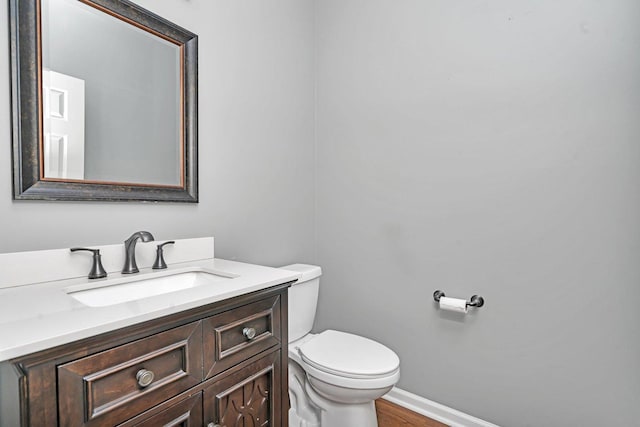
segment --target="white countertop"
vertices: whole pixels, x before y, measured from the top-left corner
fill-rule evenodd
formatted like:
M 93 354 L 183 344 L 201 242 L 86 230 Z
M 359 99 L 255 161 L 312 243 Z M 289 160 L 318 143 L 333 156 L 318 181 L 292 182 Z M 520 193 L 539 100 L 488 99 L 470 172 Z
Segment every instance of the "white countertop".
M 82 288 L 84 284 L 97 285 L 101 282 L 125 276 L 119 273 L 110 273 L 108 278 L 92 280 L 78 278 L 0 289 L 0 362 L 156 318 L 263 289 L 298 279 L 301 273 L 274 268 L 212 258 L 204 260 L 172 264 L 165 270 L 140 269 L 135 278 L 152 278 L 172 272 L 200 271 L 214 273 L 230 274 L 237 277 L 210 285 L 200 286 L 137 300 L 100 307 L 91 307 L 84 305 L 68 294 L 69 288 Z

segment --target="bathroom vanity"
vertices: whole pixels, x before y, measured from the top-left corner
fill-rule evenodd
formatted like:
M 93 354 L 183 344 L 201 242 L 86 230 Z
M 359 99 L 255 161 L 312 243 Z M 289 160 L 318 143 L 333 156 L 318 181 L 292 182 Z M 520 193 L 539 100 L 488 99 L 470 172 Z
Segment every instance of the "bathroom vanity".
M 133 282 L 138 287 L 148 283 L 159 284 L 168 277 L 187 277 L 184 272 L 223 275 L 228 279 L 132 300 L 133 288 L 123 288 L 129 300 L 123 301 L 102 295 L 96 300 L 81 299 L 85 293 L 131 286 L 131 279 L 115 273 L 101 283 L 75 278 L 0 289 L 0 303 L 5 307 L 33 300 L 33 307 L 24 307 L 0 318 L 0 426 L 159 426 L 232 426 L 243 417 L 251 425 L 286 426 L 288 409 L 287 350 L 287 287 L 298 278 L 294 272 L 210 258 L 174 264 L 161 273 L 144 267 Z M 47 300 L 58 305 L 55 310 L 46 307 Z M 188 244 L 177 240 L 176 251 Z

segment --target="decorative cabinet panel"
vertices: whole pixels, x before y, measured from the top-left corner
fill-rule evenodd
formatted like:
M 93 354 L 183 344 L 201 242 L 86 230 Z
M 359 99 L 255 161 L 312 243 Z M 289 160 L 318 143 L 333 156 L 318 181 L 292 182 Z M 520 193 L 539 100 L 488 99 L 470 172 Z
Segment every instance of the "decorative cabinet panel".
M 280 382 L 281 374 L 280 351 L 276 351 L 247 366 L 234 369 L 203 391 L 205 421 L 224 426 L 274 426 L 281 425 L 282 412 L 277 410 L 280 406 L 280 396 L 278 392 L 281 386 Z
M 287 356 L 287 325 L 287 283 L 264 290 L 157 319 L 26 356 L 0 365 L 3 372 L 13 372 L 14 381 L 2 377 L 0 427 L 15 427 L 18 418 L 22 427 L 35 426 L 178 426 L 201 427 L 212 423 L 222 426 L 287 426 L 288 401 Z M 16 396 L 20 401 L 18 405 L 12 403 Z

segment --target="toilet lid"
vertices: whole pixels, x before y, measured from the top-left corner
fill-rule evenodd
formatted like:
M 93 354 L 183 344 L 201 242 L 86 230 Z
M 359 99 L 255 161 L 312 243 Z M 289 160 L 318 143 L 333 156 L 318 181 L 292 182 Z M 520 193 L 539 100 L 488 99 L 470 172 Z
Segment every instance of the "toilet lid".
M 390 375 L 399 369 L 399 358 L 394 352 L 385 346 L 373 340 L 356 335 L 332 330 L 328 330 L 319 334 L 299 347 L 299 353 L 305 362 L 324 372 L 351 378 L 374 378 Z

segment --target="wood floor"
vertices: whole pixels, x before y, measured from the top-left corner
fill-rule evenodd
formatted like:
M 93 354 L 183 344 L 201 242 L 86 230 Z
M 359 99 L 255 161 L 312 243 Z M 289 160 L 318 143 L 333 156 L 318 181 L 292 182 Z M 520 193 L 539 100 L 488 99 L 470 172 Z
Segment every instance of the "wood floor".
M 375 401 L 379 427 L 406 427 L 410 426 L 421 427 L 448 427 L 447 425 L 423 416 L 400 406 L 383 399 L 379 399 Z

